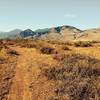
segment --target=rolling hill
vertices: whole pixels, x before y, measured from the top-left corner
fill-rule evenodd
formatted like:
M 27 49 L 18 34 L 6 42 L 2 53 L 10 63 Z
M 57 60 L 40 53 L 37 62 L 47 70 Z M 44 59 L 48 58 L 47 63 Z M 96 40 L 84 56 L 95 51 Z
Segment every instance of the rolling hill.
M 85 41 L 100 41 L 100 28 L 94 28 L 96 29 L 91 29 L 83 31 L 81 35 L 80 36 L 79 38 L 78 36 L 78 40 Z
M 57 41 L 55 40 L 60 41 L 99 41 L 100 37 L 100 28 L 91 29 L 85 30 L 81 30 L 72 26 L 68 26 L 64 25 L 64 26 L 53 27 L 51 28 L 39 29 L 34 31 L 30 29 L 27 29 L 23 31 L 18 29 L 12 30 L 14 31 L 6 32 L 0 32 L 0 39 L 3 39 L 8 38 L 13 39 L 17 38 L 26 39 L 31 38 L 36 39 L 36 38 L 44 40 L 53 40 Z

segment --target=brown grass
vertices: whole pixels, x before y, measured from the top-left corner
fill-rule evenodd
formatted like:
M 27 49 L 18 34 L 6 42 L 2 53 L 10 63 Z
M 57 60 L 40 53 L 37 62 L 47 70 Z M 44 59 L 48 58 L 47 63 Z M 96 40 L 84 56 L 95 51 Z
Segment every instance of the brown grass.
M 81 55 L 79 54 L 70 54 L 72 55 L 67 55 L 62 59 L 60 61 L 60 65 L 58 66 L 52 67 L 54 68 L 43 69 L 43 75 L 47 77 L 48 80 L 52 80 L 56 82 L 56 87 L 58 84 L 58 86 L 55 91 L 57 100 L 64 100 L 63 97 L 67 95 L 70 98 L 67 100 L 91 100 L 89 99 L 95 100 L 99 100 L 100 98 L 100 86 L 98 86 L 98 85 L 100 81 L 99 76 L 100 78 L 100 61 L 90 57 Z M 61 81 L 60 87 L 59 85 L 59 81 Z
M 77 45 L 79 46 L 75 46 L 75 42 L 69 42 L 63 43 L 54 41 L 30 40 L 1 40 L 0 43 L 0 95 L 0 100 L 8 100 L 7 95 L 11 92 L 10 97 L 14 99 L 9 99 L 11 100 L 15 100 L 20 99 L 24 98 L 24 100 L 100 100 L 100 53 L 99 55 L 100 49 L 96 42 L 78 42 Z M 16 97 L 12 97 L 14 96 L 18 96 L 17 97 L 17 99 L 15 99 Z M 13 87 L 13 90 L 11 90 L 11 87 Z M 16 59 L 17 61 L 17 66 L 16 63 Z
M 11 87 L 12 81 L 13 76 L 14 78 L 15 71 L 16 61 L 15 63 L 15 58 L 8 55 L 5 49 L 2 49 L 0 52 L 0 100 L 7 100 L 7 96 L 9 93 L 9 91 Z

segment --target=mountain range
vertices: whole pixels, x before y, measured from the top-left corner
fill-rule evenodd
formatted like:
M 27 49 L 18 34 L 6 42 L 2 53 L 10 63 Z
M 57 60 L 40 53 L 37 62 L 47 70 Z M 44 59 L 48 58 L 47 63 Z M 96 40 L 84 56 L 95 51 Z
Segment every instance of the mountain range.
M 17 34 L 18 34 L 23 30 L 18 29 L 14 29 L 14 30 L 7 32 L 0 32 L 0 39 L 13 38 L 15 38 Z
M 92 40 L 97 41 L 99 41 L 100 39 L 100 28 L 96 28 L 87 30 L 81 30 L 77 28 L 72 26 L 67 26 L 65 25 L 63 26 L 54 27 L 50 28 L 40 29 L 33 31 L 30 29 L 25 30 L 23 31 L 19 29 L 16 29 L 9 32 L 0 32 L 0 38 L 3 39 L 7 38 L 14 39 L 18 38 L 25 39 L 31 38 L 35 39 L 33 38 L 43 39 L 52 40 L 67 41 L 74 41 L 72 40 L 79 41 L 94 41 Z

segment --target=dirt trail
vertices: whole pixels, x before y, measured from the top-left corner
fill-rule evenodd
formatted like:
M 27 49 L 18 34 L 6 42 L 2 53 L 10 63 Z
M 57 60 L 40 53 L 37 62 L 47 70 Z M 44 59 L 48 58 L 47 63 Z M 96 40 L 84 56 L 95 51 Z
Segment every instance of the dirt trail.
M 32 78 L 35 77 L 35 76 L 38 71 L 38 67 L 39 67 L 41 62 L 42 62 L 46 63 L 45 62 L 50 64 L 52 63 L 52 59 L 49 57 L 45 55 L 42 55 L 36 51 L 36 49 L 19 48 L 12 48 L 14 49 L 20 54 L 17 61 L 16 72 L 15 76 L 13 80 L 11 89 L 9 93 L 8 98 L 7 100 L 33 100 L 32 97 L 32 96 L 31 92 L 29 88 L 31 81 Z
M 16 68 L 16 73 L 14 78 L 13 81 L 10 93 L 8 97 L 8 100 L 33 100 L 31 98 L 31 94 L 29 90 L 30 77 L 30 73 L 28 73 L 29 64 L 28 66 L 29 62 L 27 61 L 31 61 L 32 57 L 31 59 L 32 55 L 31 52 L 26 51 L 28 50 L 22 49 L 18 49 L 16 50 L 20 53 L 20 57 L 19 55 Z

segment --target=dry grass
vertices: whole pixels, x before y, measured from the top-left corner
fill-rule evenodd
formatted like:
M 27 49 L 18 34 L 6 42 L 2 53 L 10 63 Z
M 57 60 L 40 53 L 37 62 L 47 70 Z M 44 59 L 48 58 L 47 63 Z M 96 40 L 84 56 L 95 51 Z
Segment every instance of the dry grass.
M 9 94 L 10 88 L 13 84 L 12 82 L 14 75 L 18 76 L 15 76 L 16 80 L 14 81 L 15 86 L 15 92 L 19 99 L 23 98 L 30 98 L 28 94 L 32 93 L 31 99 L 26 99 L 29 100 L 80 100 L 100 100 L 100 55 L 99 53 L 100 49 L 96 42 L 78 42 L 76 45 L 75 42 L 70 42 L 62 43 L 54 41 L 32 40 L 1 40 L 0 43 L 0 95 L 0 100 L 6 99 L 7 100 L 7 94 Z M 16 65 L 16 61 L 14 61 L 18 59 L 17 67 L 15 70 Z M 24 94 L 25 97 L 23 97 L 21 93 L 25 93 Z M 16 69 L 18 73 L 15 74 Z M 16 81 L 17 80 L 22 80 L 20 81 Z M 17 59 L 17 55 L 19 58 Z M 19 92 L 20 89 L 20 94 Z M 15 100 L 17 99 L 12 99 Z
M 53 98 L 57 98 L 57 100 L 65 100 L 66 96 L 69 97 L 66 99 L 71 100 L 91 100 L 89 99 L 95 100 L 99 100 L 100 98 L 100 67 L 100 61 L 90 57 L 81 55 L 79 54 L 71 54 L 69 55 L 64 56 L 66 57 L 61 57 L 64 59 L 60 59 L 59 62 L 60 62 L 59 66 L 56 66 L 52 68 L 43 69 L 42 73 L 47 79 L 51 81 L 51 80 L 55 81 L 56 85 L 56 88 L 54 92 L 57 95 Z M 61 81 L 60 87 L 59 85 L 59 81 Z
M 7 95 L 9 94 L 9 90 L 10 90 L 12 82 L 12 78 L 14 77 L 16 64 L 16 58 L 13 56 L 11 56 L 7 53 L 9 52 L 7 48 L 4 47 L 6 47 L 3 43 L 3 41 L 0 41 L 1 44 L 2 42 L 1 46 L 0 55 L 0 100 L 7 100 Z
M 15 69 L 16 61 L 15 63 L 15 58 L 11 57 L 8 55 L 7 54 L 3 49 L 1 52 L 0 50 L 0 100 L 7 100 L 7 96 L 9 93 L 10 88 L 12 83 L 12 78 L 14 77 Z

